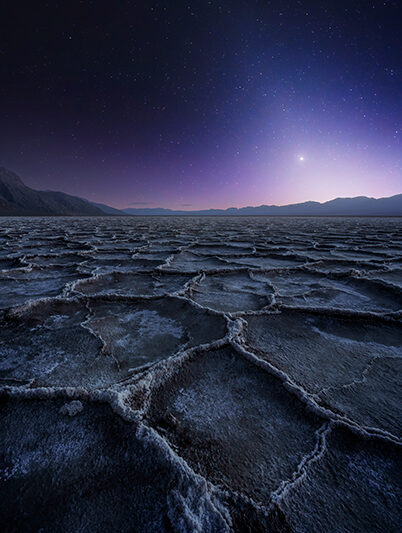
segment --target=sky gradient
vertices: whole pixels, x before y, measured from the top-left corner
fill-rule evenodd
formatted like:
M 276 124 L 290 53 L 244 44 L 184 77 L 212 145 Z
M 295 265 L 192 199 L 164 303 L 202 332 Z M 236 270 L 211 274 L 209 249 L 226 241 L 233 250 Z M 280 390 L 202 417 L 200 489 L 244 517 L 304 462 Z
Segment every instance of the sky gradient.
M 402 129 L 400 3 L 396 1 L 276 2 L 264 1 L 115 2 L 106 7 L 97 2 L 55 2 L 23 8 L 17 2 L 5 1 L 0 9 L 1 30 L 0 35 L 0 164 L 18 173 L 28 186 L 39 189 L 59 190 L 117 207 L 161 207 L 179 209 L 223 208 L 265 204 L 285 204 L 309 200 L 325 201 L 340 196 L 388 196 L 402 192 Z

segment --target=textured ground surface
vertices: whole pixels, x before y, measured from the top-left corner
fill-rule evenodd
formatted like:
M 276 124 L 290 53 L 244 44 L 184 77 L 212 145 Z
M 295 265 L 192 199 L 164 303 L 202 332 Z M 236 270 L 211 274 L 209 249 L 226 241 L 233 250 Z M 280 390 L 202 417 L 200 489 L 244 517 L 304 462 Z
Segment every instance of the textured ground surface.
M 402 219 L 348 218 L 124 218 L 3 218 L 0 222 L 0 528 L 1 532 L 196 532 L 400 532 L 402 415 L 400 378 L 402 367 Z

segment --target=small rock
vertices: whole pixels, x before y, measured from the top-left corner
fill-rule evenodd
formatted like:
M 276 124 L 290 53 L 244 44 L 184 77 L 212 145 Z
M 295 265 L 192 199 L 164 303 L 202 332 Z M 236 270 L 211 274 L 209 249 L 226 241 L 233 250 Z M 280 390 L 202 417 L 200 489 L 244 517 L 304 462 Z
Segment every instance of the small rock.
M 80 400 L 74 400 L 64 405 L 60 408 L 60 413 L 64 415 L 74 416 L 81 412 L 83 410 L 83 406 Z

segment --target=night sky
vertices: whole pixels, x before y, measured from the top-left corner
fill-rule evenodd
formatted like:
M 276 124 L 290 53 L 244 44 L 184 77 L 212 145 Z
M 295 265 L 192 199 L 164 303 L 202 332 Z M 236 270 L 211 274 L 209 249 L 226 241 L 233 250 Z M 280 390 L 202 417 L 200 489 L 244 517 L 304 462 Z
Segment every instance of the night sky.
M 118 207 L 164 207 L 186 209 L 289 203 L 310 200 L 324 201 L 340 196 L 387 196 L 402 192 L 402 129 L 401 30 L 402 10 L 400 1 L 244 1 L 88 2 L 21 2 L 5 0 L 0 9 L 0 164 L 18 173 L 29 187 L 59 190 Z

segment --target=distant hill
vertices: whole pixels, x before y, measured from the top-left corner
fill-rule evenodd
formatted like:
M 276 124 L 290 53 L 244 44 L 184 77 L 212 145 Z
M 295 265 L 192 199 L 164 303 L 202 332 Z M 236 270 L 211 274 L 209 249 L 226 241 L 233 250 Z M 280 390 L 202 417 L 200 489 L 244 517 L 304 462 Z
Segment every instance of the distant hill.
M 215 209 L 189 211 L 173 210 L 162 208 L 131 208 L 119 210 L 104 204 L 94 203 L 84 199 L 61 192 L 49 191 L 38 191 L 26 186 L 18 176 L 10 170 L 0 167 L 0 216 L 25 215 L 23 216 L 38 215 L 44 216 L 67 215 L 103 216 L 108 215 L 162 215 L 173 216 L 177 215 L 196 216 L 210 215 L 221 216 L 248 216 L 259 215 L 282 216 L 402 216 L 402 193 L 391 197 L 375 199 L 363 196 L 352 198 L 339 198 L 323 203 L 311 201 L 283 206 L 263 205 L 254 207 L 250 206 L 241 208 Z
M 37 191 L 26 186 L 16 174 L 4 168 L 0 167 L 0 216 L 25 215 L 89 215 L 104 215 L 104 211 L 95 205 L 86 200 L 60 192 L 48 191 Z
M 312 201 L 301 203 L 282 206 L 269 205 L 263 205 L 255 207 L 251 207 L 220 209 L 214 209 L 194 211 L 188 211 L 172 210 L 161 208 L 130 208 L 122 210 L 126 213 L 132 215 L 168 215 L 172 216 L 177 215 L 213 215 L 217 216 L 224 215 L 246 216 L 259 215 L 282 216 L 402 216 L 402 193 L 391 197 L 375 199 L 363 196 L 352 198 L 339 198 L 322 203 Z
M 126 213 L 122 211 L 107 205 L 106 204 L 91 202 L 91 204 L 100 209 L 103 213 L 103 214 L 110 215 L 126 215 Z

